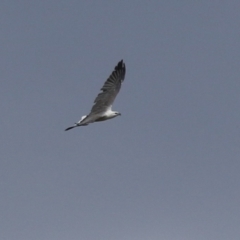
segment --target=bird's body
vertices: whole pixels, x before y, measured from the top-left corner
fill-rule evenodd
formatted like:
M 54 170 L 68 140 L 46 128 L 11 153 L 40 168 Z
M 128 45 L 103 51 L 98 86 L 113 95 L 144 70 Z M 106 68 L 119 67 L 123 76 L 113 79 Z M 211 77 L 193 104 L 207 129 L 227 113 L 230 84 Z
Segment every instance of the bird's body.
M 126 69 L 122 59 L 117 65 L 114 70 L 104 84 L 102 88 L 101 87 L 102 92 L 99 93 L 94 102 L 94 104 L 89 114 L 84 116 L 74 125 L 64 130 L 66 131 L 79 126 L 86 126 L 91 123 L 96 122 L 108 120 L 118 116 L 122 114 L 119 113 L 111 110 L 112 106 L 113 103 L 119 91 L 120 91 L 121 85 L 125 77 Z

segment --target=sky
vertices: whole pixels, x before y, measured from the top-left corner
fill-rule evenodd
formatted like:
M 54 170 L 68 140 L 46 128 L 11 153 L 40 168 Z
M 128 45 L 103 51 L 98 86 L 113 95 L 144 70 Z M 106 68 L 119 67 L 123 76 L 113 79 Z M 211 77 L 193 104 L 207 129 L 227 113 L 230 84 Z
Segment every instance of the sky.
M 240 28 L 239 1 L 208 0 L 198 1 L 183 0 L 161 1 L 101 1 L 53 0 L 31 1 L 2 0 L 0 4 L 0 93 L 1 126 L 0 131 L 0 240 L 7 240 L 149 240 L 237 240 L 240 235 L 240 189 L 240 80 Z M 96 97 L 105 81 L 122 58 L 126 65 L 126 76 L 120 92 L 113 105 L 113 110 L 120 112 L 122 116 L 103 122 L 96 123 L 67 132 L 63 131 L 89 112 Z

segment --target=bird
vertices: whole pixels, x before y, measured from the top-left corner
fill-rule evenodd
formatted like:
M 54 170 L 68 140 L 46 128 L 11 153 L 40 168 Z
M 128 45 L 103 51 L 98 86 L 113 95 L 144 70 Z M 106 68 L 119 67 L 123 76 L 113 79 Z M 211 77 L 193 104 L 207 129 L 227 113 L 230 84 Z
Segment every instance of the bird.
M 89 114 L 87 115 L 82 116 L 80 120 L 72 126 L 69 127 L 64 130 L 67 131 L 76 127 L 82 126 L 86 126 L 91 123 L 103 121 L 111 119 L 121 115 L 121 113 L 114 111 L 112 111 L 112 106 L 115 99 L 121 88 L 121 86 L 124 80 L 126 72 L 126 68 L 125 64 L 122 60 L 117 63 L 119 64 L 117 64 L 112 72 L 105 82 L 102 88 L 101 87 L 101 91 L 97 96 L 94 101 L 94 104 Z

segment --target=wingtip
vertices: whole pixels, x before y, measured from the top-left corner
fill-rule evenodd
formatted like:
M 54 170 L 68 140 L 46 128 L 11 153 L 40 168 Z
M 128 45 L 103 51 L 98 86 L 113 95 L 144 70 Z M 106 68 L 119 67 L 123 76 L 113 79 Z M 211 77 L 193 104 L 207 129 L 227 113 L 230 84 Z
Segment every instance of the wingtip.
M 117 70 L 125 69 L 125 62 L 124 64 L 123 60 L 124 59 L 120 60 L 115 68 L 115 72 Z
M 74 128 L 76 126 L 72 126 L 67 128 L 64 130 L 67 131 Z

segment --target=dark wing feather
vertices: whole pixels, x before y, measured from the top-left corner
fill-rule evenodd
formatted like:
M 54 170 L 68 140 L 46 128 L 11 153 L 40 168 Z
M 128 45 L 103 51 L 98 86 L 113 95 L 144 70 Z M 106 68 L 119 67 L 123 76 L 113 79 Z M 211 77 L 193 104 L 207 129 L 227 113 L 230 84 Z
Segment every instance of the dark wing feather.
M 94 101 L 94 104 L 91 110 L 90 114 L 95 113 L 103 112 L 104 111 L 112 105 L 119 91 L 120 91 L 121 85 L 123 81 L 125 76 L 126 70 L 125 63 L 124 65 L 123 60 L 121 60 L 117 65 L 114 70 L 109 77 L 105 82 L 102 88 L 101 87 L 102 92 L 100 92 Z

